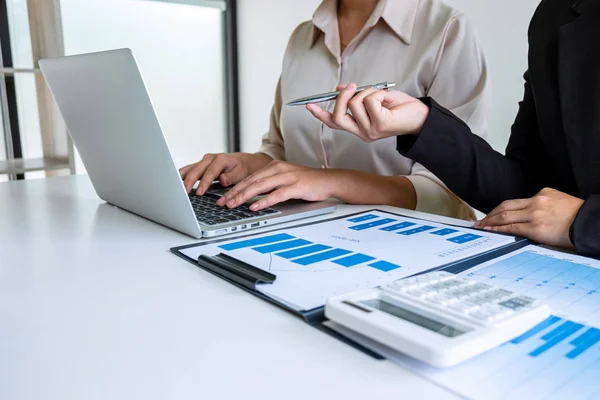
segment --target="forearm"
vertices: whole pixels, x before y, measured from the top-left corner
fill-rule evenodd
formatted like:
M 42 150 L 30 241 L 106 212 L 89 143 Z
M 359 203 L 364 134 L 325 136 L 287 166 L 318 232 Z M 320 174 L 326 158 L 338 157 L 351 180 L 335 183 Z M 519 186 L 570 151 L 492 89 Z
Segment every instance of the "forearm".
M 249 175 L 253 174 L 267 165 L 274 159 L 263 153 L 249 154 L 251 153 L 239 153 L 248 169 Z
M 331 169 L 327 171 L 330 175 L 331 183 L 331 196 L 349 204 L 388 205 L 415 210 L 417 200 L 415 190 L 410 180 L 405 177 L 399 176 L 383 176 L 357 171 Z
M 467 125 L 432 101 L 431 113 L 418 136 L 398 136 L 398 152 L 422 164 L 446 184 L 451 191 L 479 210 L 487 212 L 493 209 L 505 199 L 533 196 L 540 188 L 533 186 L 526 176 L 519 163 L 495 151 L 483 140 L 472 133 Z

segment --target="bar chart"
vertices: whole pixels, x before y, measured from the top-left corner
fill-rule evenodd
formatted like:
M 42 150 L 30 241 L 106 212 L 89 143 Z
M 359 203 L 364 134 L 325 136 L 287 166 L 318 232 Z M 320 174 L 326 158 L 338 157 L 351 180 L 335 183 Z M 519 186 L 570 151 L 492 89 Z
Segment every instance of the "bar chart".
M 257 238 L 238 241 L 219 246 L 222 250 L 231 251 L 243 249 L 249 249 L 262 254 L 270 254 L 288 260 L 293 263 L 302 266 L 307 266 L 319 263 L 330 261 L 335 264 L 347 268 L 361 266 L 367 266 L 383 272 L 389 272 L 401 268 L 401 266 L 384 260 L 376 260 L 376 258 L 365 254 L 354 252 L 349 250 L 316 243 L 284 233 Z
M 565 255 L 557 258 L 557 253 L 529 246 L 525 250 L 465 274 L 476 281 L 484 281 L 507 289 L 520 291 L 548 302 L 555 314 L 525 333 L 509 342 L 483 355 L 449 370 L 436 370 L 408 361 L 411 367 L 439 383 L 463 395 L 473 399 L 550 400 L 600 399 L 600 265 L 589 265 L 586 259 Z
M 381 231 L 388 232 L 407 237 L 425 233 L 437 236 L 441 239 L 458 244 L 465 244 L 483 238 L 483 236 L 470 233 L 461 232 L 459 229 L 449 228 L 438 229 L 440 228 L 426 224 L 420 224 L 410 221 L 401 221 L 397 218 L 382 218 L 374 214 L 368 214 L 348 219 L 347 221 L 353 224 L 348 228 L 355 231 L 363 231 L 373 229 L 378 229 Z M 458 235 L 456 236 L 448 237 L 451 235 Z
M 308 310 L 323 306 L 328 299 L 334 296 L 375 287 L 402 278 L 455 263 L 514 243 L 514 238 L 487 232 L 478 237 L 481 232 L 466 228 L 453 227 L 440 223 L 421 220 L 378 210 L 371 210 L 358 215 L 345 216 L 313 224 L 309 223 L 270 232 L 263 232 L 190 246 L 180 252 L 190 259 L 196 260 L 203 255 L 225 254 L 242 262 L 273 273 L 277 278 L 272 284 L 260 285 L 259 292 L 283 302 L 293 309 Z M 460 237 L 454 241 L 447 240 Z

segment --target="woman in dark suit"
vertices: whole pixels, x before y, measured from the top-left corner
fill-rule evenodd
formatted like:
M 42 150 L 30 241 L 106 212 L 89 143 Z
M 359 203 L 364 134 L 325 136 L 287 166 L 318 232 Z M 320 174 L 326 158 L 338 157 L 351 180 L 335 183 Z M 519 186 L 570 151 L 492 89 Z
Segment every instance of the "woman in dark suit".
M 505 155 L 496 152 L 483 140 L 472 134 L 465 123 L 430 98 L 416 99 L 399 92 L 370 90 L 353 97 L 355 85 L 351 84 L 345 87 L 332 114 L 314 105 L 307 106 L 317 118 L 331 127 L 348 131 L 368 142 L 397 135 L 397 151 L 422 164 L 440 178 L 451 190 L 473 206 L 489 214 L 475 225 L 490 230 L 526 236 L 540 243 L 576 249 L 579 254 L 600 257 L 600 39 L 600 0 L 543 0 L 532 19 L 529 31 L 529 67 L 525 77 L 525 91 L 511 134 Z

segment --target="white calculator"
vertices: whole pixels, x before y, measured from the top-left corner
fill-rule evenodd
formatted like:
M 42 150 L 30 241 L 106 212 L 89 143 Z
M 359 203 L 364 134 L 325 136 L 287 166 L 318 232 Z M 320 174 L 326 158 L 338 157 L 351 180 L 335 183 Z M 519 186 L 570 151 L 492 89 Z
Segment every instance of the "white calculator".
M 550 307 L 531 297 L 482 283 L 478 283 L 447 272 L 437 271 L 396 281 L 378 288 L 332 298 L 326 303 L 325 314 L 327 318 L 349 329 L 398 351 L 436 367 L 449 367 L 496 347 L 522 334 L 550 316 Z

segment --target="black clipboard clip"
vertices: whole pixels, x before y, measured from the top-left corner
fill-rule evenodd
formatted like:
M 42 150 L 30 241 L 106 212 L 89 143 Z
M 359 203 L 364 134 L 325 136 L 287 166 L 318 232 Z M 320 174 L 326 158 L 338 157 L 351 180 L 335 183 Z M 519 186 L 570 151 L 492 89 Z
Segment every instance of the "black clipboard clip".
M 199 266 L 224 279 L 233 283 L 274 304 L 302 317 L 307 323 L 323 332 L 340 340 L 362 352 L 378 360 L 383 360 L 384 357 L 342 335 L 323 324 L 325 320 L 324 313 L 324 307 L 303 312 L 295 311 L 273 299 L 260 293 L 257 289 L 257 284 L 272 284 L 276 279 L 276 275 L 261 269 L 223 253 L 214 256 L 204 255 L 200 255 L 197 261 Z
M 276 279 L 276 275 L 264 270 L 260 269 L 226 254 L 221 253 L 214 256 L 200 255 L 197 261 L 200 266 L 207 269 L 216 274 L 243 286 L 255 292 L 257 284 L 272 284 Z

